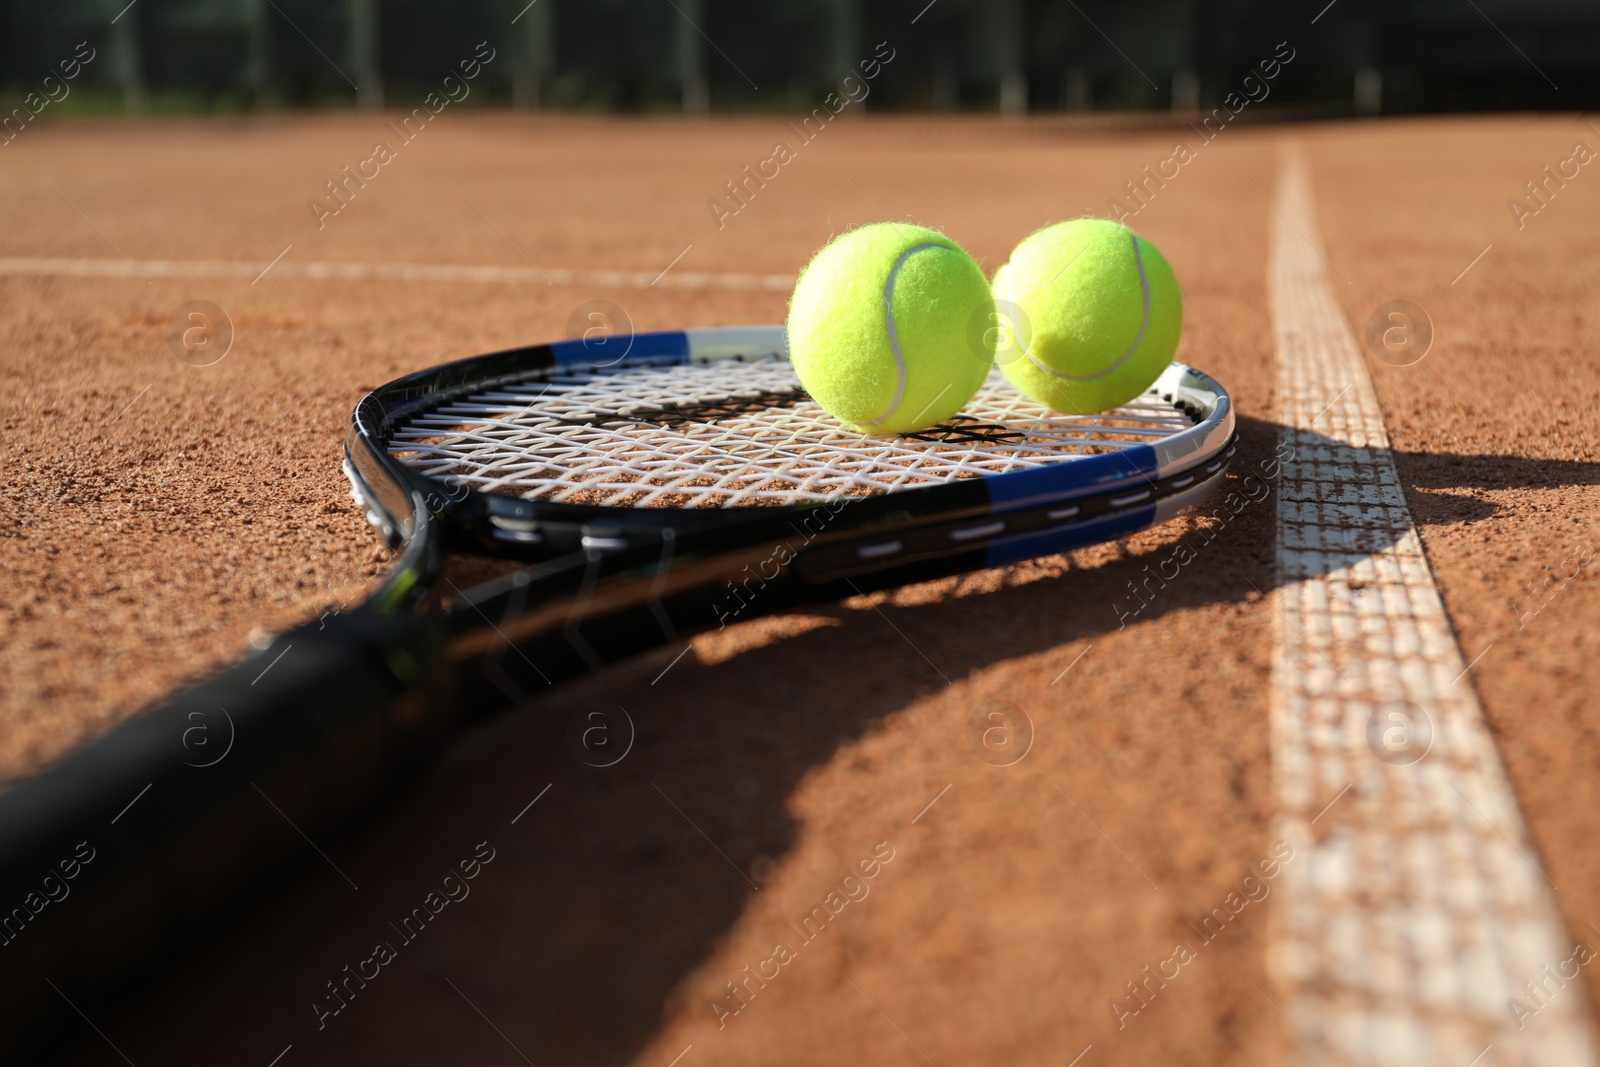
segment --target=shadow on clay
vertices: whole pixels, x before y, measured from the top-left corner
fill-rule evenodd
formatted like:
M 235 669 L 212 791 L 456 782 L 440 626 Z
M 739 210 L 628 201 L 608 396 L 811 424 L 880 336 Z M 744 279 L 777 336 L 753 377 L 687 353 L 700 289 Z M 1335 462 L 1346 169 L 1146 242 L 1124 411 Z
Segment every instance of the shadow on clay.
M 134 1056 L 165 1050 L 162 1035 L 198 1025 L 206 1062 L 262 1060 L 292 1040 L 296 1064 L 355 1062 L 382 1046 L 385 1062 L 436 1062 L 442 1047 L 482 1047 L 512 1055 L 484 1025 L 486 1019 L 534 1062 L 632 1064 L 685 993 L 686 981 L 739 922 L 767 873 L 795 847 L 799 832 L 787 803 L 807 776 L 920 697 L 983 668 L 1207 605 L 1256 600 L 1276 583 L 1277 483 L 1264 475 L 1284 433 L 1274 422 L 1240 418 L 1240 447 L 1223 491 L 1244 504 L 1206 522 L 1179 518 L 1166 541 L 1049 576 L 1025 575 L 981 588 L 946 579 L 943 595 L 806 609 L 825 623 L 768 637 L 713 663 L 673 662 L 677 649 L 653 653 L 577 683 L 472 732 L 368 836 L 335 845 L 364 887 L 354 895 L 323 867 L 307 866 L 282 897 L 250 910 L 219 942 L 147 983 L 108 1024 Z M 1401 453 L 1394 455 L 1417 523 L 1480 523 L 1497 510 L 1470 491 L 1544 484 L 1591 485 L 1600 480 L 1600 464 L 1479 455 Z M 399 959 L 400 972 L 364 990 L 320 1030 L 310 1005 L 347 963 L 355 963 L 455 858 L 486 838 L 498 853 L 473 890 Z M 572 757 L 567 732 L 574 714 L 598 705 L 625 707 L 636 730 L 629 757 L 608 768 L 587 767 Z M 1154 590 L 1148 576 L 1185 544 L 1195 557 Z M 245 1033 L 226 1022 L 227 1006 L 245 999 L 258 1024 Z M 1337 449 L 1338 443 L 1301 434 L 1299 447 Z M 1365 545 L 1367 552 L 1387 547 L 1379 526 Z M 860 840 L 863 855 L 893 828 Z M 509 823 L 547 783 L 549 793 Z

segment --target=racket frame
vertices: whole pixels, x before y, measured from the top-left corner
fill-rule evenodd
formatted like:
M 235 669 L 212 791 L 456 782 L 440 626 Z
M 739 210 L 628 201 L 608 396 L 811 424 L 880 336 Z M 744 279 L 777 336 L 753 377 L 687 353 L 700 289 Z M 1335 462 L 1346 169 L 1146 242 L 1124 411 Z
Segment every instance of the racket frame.
M 1231 400 L 1216 380 L 1182 364 L 1171 365 L 1150 392 L 1195 418 L 1195 425 L 1154 441 L 1007 472 L 828 502 L 756 507 L 706 508 L 617 507 L 538 501 L 481 491 L 424 474 L 389 451 L 393 433 L 417 416 L 473 394 L 526 383 L 568 370 L 787 357 L 786 336 L 780 325 L 635 334 L 523 347 L 465 359 L 403 377 L 366 395 L 353 412 L 343 463 L 356 501 L 391 546 L 412 548 L 442 527 L 446 542 L 401 563 L 375 601 L 399 607 L 432 582 L 442 548 L 523 561 L 543 561 L 573 552 L 607 553 L 660 545 L 666 530 L 703 546 L 745 549 L 764 542 L 793 543 L 792 533 L 816 529 L 795 552 L 790 576 L 813 584 L 948 557 L 956 570 L 995 566 L 1117 536 L 1159 522 L 1202 500 L 1219 484 L 1233 453 L 1236 432 Z

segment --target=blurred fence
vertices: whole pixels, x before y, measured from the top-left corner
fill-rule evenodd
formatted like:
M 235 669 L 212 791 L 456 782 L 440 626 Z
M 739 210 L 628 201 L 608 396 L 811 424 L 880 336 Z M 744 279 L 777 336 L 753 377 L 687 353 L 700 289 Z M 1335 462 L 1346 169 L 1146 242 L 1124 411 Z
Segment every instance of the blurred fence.
M 755 111 L 812 108 L 885 42 L 896 56 L 873 83 L 869 108 L 908 111 L 1045 111 L 1211 109 L 1242 90 L 1240 82 L 1286 42 L 1295 54 L 1292 74 L 1273 83 L 1271 103 L 1326 113 L 1581 108 L 1600 102 L 1600 4 L 1590 0 L 1147 0 L 534 0 L 134 0 L 0 0 L 0 85 L 26 94 L 86 44 L 91 54 L 57 110 L 242 110 L 279 107 L 414 105 L 486 42 L 496 57 L 473 84 L 472 104 L 633 111 Z

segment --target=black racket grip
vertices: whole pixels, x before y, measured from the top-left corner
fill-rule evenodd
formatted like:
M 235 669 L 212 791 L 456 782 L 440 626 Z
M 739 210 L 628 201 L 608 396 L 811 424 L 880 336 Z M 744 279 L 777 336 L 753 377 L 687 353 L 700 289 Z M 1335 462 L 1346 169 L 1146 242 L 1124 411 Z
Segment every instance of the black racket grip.
M 0 1044 L 37 1041 L 44 1026 L 68 1010 L 68 997 L 81 1008 L 168 946 L 204 933 L 219 911 L 241 907 L 240 886 L 261 887 L 270 873 L 301 861 L 337 866 L 326 853 L 344 827 L 365 814 L 452 729 L 450 702 L 436 699 L 443 674 L 443 631 L 434 618 L 359 612 L 312 623 L 280 636 L 260 654 L 118 726 L 42 773 L 14 783 L 0 795 L 0 1016 Z

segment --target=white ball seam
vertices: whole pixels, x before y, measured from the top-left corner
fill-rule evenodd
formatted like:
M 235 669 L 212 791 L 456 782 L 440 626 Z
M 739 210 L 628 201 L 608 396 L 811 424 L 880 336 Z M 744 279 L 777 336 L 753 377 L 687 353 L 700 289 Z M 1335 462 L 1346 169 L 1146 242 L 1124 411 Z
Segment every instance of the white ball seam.
M 898 374 L 898 378 L 894 394 L 888 406 L 880 416 L 863 424 L 867 426 L 879 426 L 894 414 L 903 398 L 907 382 L 907 369 L 896 326 L 892 305 L 895 282 L 900 269 L 910 256 L 919 252 L 934 249 L 953 251 L 948 245 L 935 242 L 926 242 L 907 249 L 899 255 L 888 274 L 883 291 L 885 329 Z

